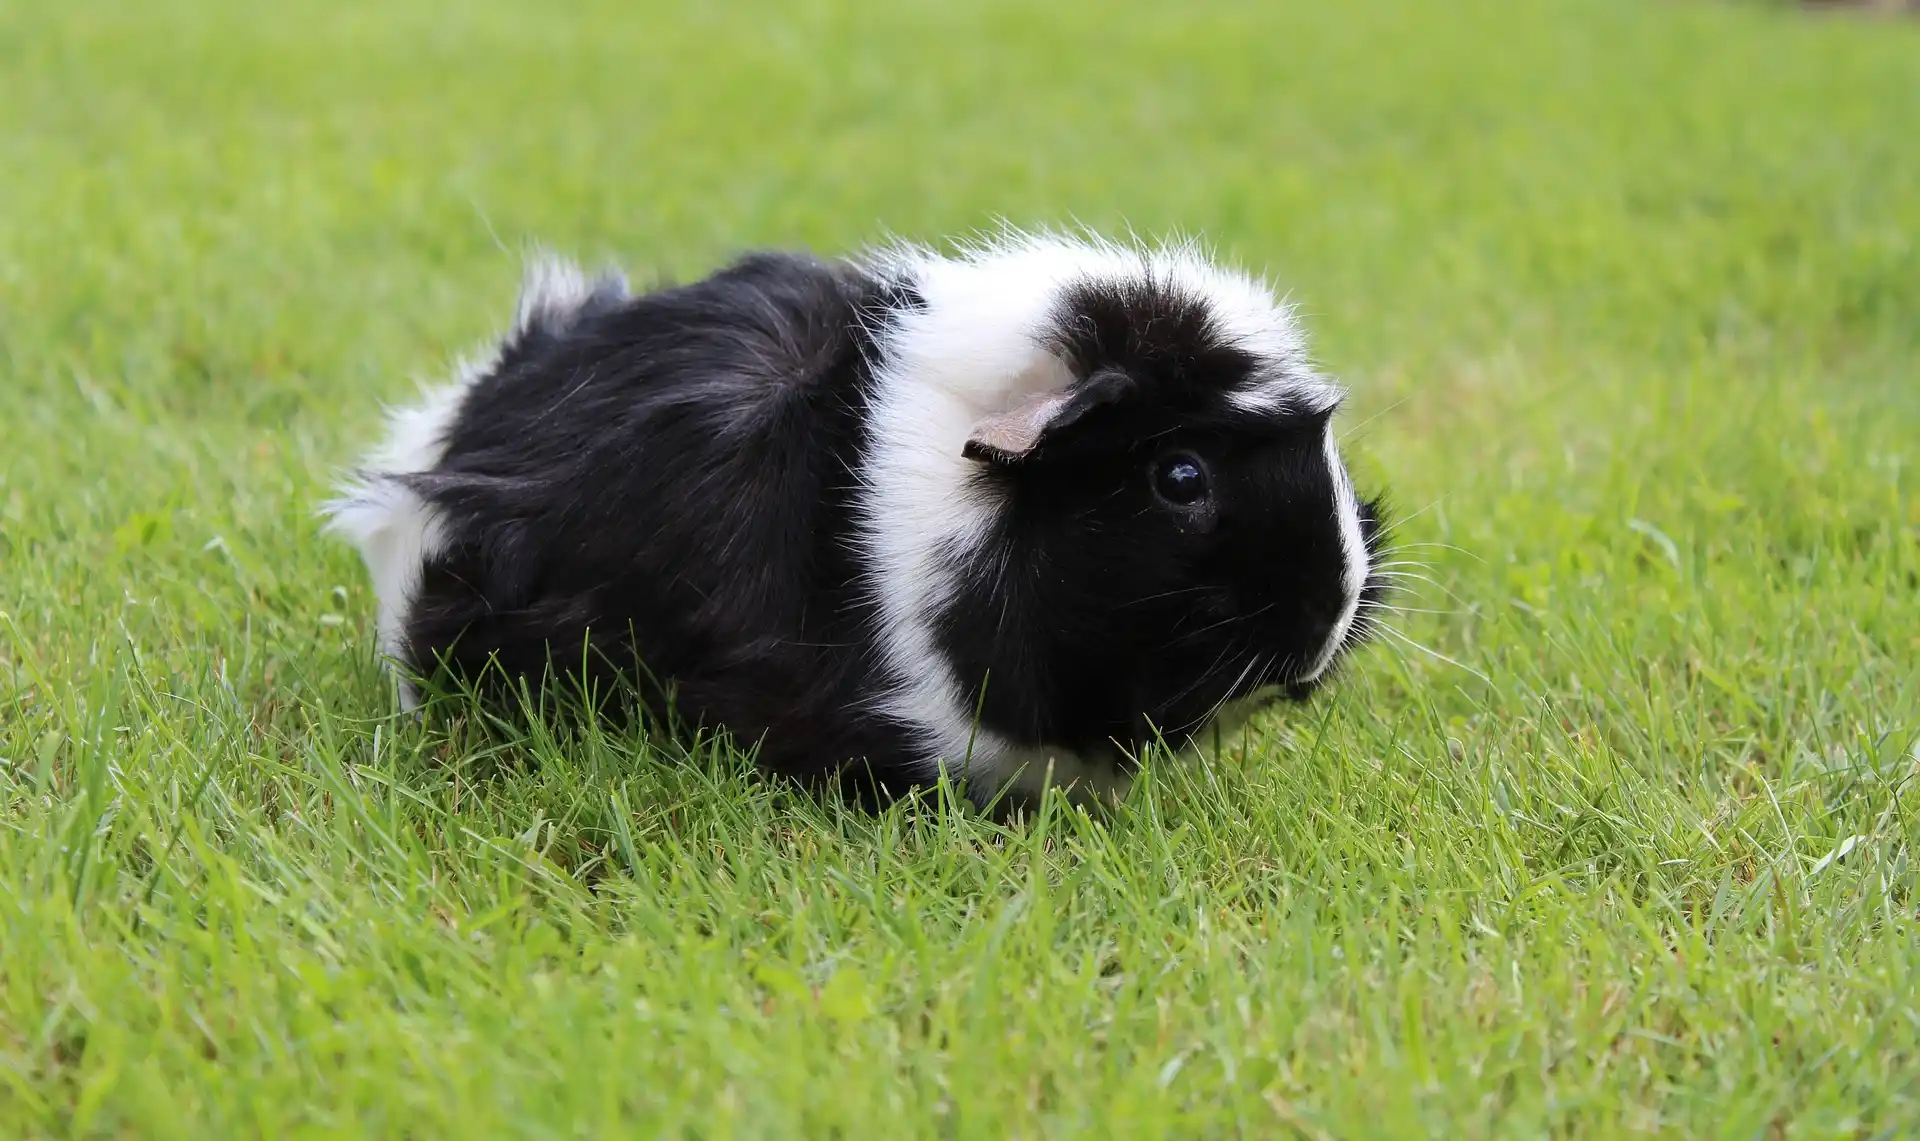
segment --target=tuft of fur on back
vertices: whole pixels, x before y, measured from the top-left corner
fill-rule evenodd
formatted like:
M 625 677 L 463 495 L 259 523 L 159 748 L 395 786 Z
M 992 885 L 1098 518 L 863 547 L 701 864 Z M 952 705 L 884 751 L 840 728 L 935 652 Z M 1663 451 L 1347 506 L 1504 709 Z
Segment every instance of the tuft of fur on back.
M 531 257 L 523 279 L 510 340 L 516 340 L 535 330 L 557 335 L 566 331 L 583 315 L 604 305 L 616 304 L 629 296 L 628 285 L 623 275 L 612 269 L 605 270 L 596 278 L 589 278 L 575 262 L 544 252 Z
M 326 531 L 352 543 L 360 552 L 376 594 L 378 644 L 383 655 L 402 659 L 405 621 L 424 564 L 445 546 L 444 528 L 430 505 L 400 477 L 434 470 L 445 456 L 448 436 L 472 387 L 498 369 L 505 354 L 534 334 L 559 335 L 586 313 L 628 297 L 626 279 L 611 271 L 590 279 L 576 263 L 540 250 L 528 258 L 511 327 L 504 337 L 485 353 L 459 361 L 452 380 L 422 389 L 413 404 L 383 409 L 387 428 L 381 441 L 341 483 L 336 496 L 322 505 Z M 410 684 L 401 681 L 402 705 L 411 709 L 417 700 Z

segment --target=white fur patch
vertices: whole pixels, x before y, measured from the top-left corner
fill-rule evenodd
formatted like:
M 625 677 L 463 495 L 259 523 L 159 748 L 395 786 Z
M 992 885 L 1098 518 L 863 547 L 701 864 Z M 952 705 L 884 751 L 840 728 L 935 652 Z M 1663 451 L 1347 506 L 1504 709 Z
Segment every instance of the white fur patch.
M 1003 781 L 1013 745 L 976 726 L 965 690 L 946 665 L 935 642 L 930 620 L 954 589 L 947 561 L 953 551 L 977 551 L 999 507 L 974 482 L 975 464 L 961 454 L 976 421 L 1008 410 L 1024 396 L 1063 388 L 1073 380 L 1067 366 L 1042 348 L 1040 336 L 1067 265 L 1046 274 L 1032 257 L 1013 265 L 951 261 L 928 255 L 894 255 L 888 268 L 909 273 L 926 301 L 925 309 L 904 313 L 886 334 L 885 356 L 871 402 L 873 450 L 862 474 L 861 539 L 881 612 L 881 646 L 892 684 L 874 699 L 879 710 L 916 731 L 929 761 L 920 777 L 931 779 L 942 764 L 983 786 Z
M 1370 572 L 1369 558 L 1360 524 L 1359 505 L 1349 474 L 1339 455 L 1330 422 L 1324 438 L 1325 457 L 1335 486 L 1335 503 L 1341 538 L 1344 574 L 1342 583 L 1345 605 L 1318 657 L 1301 680 L 1312 681 L 1325 672 L 1343 644 L 1357 615 L 1362 592 Z
M 523 333 L 537 324 L 559 331 L 572 324 L 578 313 L 600 287 L 612 287 L 625 294 L 625 281 L 610 271 L 597 281 L 589 278 L 576 263 L 542 251 L 529 259 L 516 309 L 514 328 L 516 334 Z
M 878 711 L 917 730 L 929 762 L 919 776 L 930 779 L 941 765 L 981 789 L 1012 783 L 1021 792 L 1048 770 L 1109 794 L 1127 782 L 1111 770 L 1052 750 L 1028 750 L 976 726 L 967 691 L 937 651 L 932 620 L 956 591 L 954 552 L 977 552 L 1000 506 L 974 478 L 975 464 L 961 456 L 972 425 L 1037 393 L 1059 390 L 1074 380 L 1067 366 L 1047 349 L 1047 332 L 1064 291 L 1079 283 L 1155 281 L 1204 300 L 1229 339 L 1264 362 L 1246 388 L 1228 397 L 1250 412 L 1302 406 L 1325 411 L 1339 402 L 1340 391 L 1314 374 L 1290 310 L 1253 278 L 1213 265 L 1190 243 L 1148 249 L 1123 246 L 1101 239 L 1015 232 L 962 249 L 953 258 L 908 245 L 871 254 L 870 268 L 911 279 L 926 302 L 882 333 L 884 353 L 871 404 L 873 449 L 862 478 L 859 540 L 874 578 L 884 662 L 892 683 L 873 699 Z M 1344 536 L 1358 537 L 1357 508 L 1336 462 Z M 1356 578 L 1349 544 L 1350 611 L 1356 607 L 1365 565 Z
M 434 470 L 444 458 L 448 432 L 458 416 L 468 389 L 498 366 L 499 348 L 459 363 L 453 381 L 422 390 L 415 404 L 386 410 L 386 435 L 321 511 L 327 516 L 326 530 L 352 542 L 361 553 L 376 594 L 378 643 L 383 656 L 402 659 L 404 630 L 424 564 L 444 549 L 444 529 L 430 504 L 394 477 Z M 511 335 L 518 336 L 537 323 L 567 325 L 597 287 L 572 263 L 541 252 L 528 260 Z M 411 710 L 418 701 L 410 684 L 400 682 L 402 706 Z
M 376 628 L 380 651 L 389 658 L 400 659 L 406 618 L 424 563 L 441 549 L 444 539 L 440 522 L 423 498 L 393 479 L 373 475 L 344 489 L 342 496 L 327 505 L 329 531 L 349 539 L 360 551 L 376 593 L 377 611 Z M 416 704 L 412 686 L 401 680 L 402 705 L 409 710 Z

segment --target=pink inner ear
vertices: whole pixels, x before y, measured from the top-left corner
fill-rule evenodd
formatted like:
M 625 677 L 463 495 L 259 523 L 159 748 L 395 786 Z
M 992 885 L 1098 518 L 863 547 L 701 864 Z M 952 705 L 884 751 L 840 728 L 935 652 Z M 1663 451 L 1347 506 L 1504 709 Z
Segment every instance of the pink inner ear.
M 1038 443 L 1045 430 L 1069 400 L 1069 391 L 1059 390 L 1031 395 L 1008 411 L 988 416 L 976 422 L 968 440 L 968 449 L 1018 458 L 1028 455 Z

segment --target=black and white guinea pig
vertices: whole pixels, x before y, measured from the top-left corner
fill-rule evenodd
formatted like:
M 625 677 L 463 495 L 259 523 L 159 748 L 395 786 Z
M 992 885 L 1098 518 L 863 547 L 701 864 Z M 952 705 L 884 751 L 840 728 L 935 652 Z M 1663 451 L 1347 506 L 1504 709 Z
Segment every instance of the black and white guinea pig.
M 617 273 L 591 278 L 557 259 L 531 265 L 512 328 L 489 357 L 391 420 L 389 435 L 327 509 L 331 528 L 359 546 L 377 592 L 380 648 L 410 674 L 496 675 L 537 687 L 547 675 L 636 683 L 643 700 L 756 745 L 765 767 L 801 778 L 838 778 L 883 796 L 935 781 L 943 768 L 977 799 L 1032 794 L 1046 778 L 1101 796 L 1123 792 L 1145 743 L 1186 741 L 1231 702 L 1308 693 L 1370 628 L 1383 528 L 1375 504 L 1356 497 L 1329 425 L 1343 394 L 1313 371 L 1291 312 L 1256 280 L 1210 263 L 1193 246 L 1129 247 L 1094 239 L 1012 233 L 946 254 L 900 246 L 846 260 L 756 252 L 700 281 L 633 295 Z

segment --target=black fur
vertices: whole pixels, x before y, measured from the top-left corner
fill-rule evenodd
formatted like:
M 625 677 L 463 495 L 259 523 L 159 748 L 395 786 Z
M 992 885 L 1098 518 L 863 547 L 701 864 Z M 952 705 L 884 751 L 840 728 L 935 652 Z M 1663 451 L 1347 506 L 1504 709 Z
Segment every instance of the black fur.
M 469 391 L 439 467 L 409 481 L 444 514 L 452 545 L 428 564 L 407 625 L 409 655 L 418 666 L 442 658 L 457 674 L 475 678 L 492 657 L 506 676 L 538 683 L 549 659 L 575 673 L 591 632 L 588 679 L 616 689 L 622 678 L 650 677 L 643 694 L 656 709 L 669 701 L 698 720 L 723 725 L 775 770 L 803 777 L 833 774 L 851 757 L 891 772 L 906 759 L 900 731 L 857 711 L 875 682 L 872 637 L 848 546 L 852 470 L 865 445 L 865 401 L 872 374 L 870 328 L 913 298 L 841 267 L 798 256 L 756 255 L 707 279 L 587 312 L 559 335 L 537 328 L 508 347 L 501 366 Z

